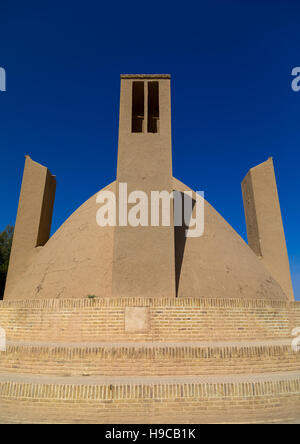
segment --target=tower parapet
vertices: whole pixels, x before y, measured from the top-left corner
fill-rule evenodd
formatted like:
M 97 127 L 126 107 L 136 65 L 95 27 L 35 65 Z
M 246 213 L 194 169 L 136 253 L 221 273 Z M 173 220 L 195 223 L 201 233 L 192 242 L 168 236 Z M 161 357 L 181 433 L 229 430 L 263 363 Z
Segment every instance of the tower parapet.
M 242 183 L 242 190 L 247 229 L 248 243 L 257 256 L 260 257 L 263 263 L 282 288 L 290 300 L 294 300 L 293 289 L 291 279 L 289 262 L 279 201 L 273 162 L 271 157 L 267 161 L 251 169 L 247 174 Z
M 55 176 L 52 175 L 47 168 L 33 161 L 29 156 L 25 156 L 25 164 L 20 197 L 16 221 L 8 272 L 5 293 L 5 297 L 9 294 L 15 283 L 21 279 L 22 274 L 30 264 L 30 260 L 35 251 L 36 247 L 43 247 L 49 239 L 51 227 L 53 209 L 55 196 L 56 184 Z

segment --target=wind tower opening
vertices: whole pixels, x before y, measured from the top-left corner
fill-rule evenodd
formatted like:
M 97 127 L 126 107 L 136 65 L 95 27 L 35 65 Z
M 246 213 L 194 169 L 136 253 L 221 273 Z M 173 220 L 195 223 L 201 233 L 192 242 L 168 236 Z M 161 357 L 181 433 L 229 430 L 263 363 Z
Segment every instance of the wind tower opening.
M 148 82 L 148 132 L 151 133 L 158 133 L 159 131 L 159 83 L 156 81 L 150 81 L 152 82 Z
M 144 81 L 136 81 L 138 82 L 133 82 L 132 87 L 132 133 L 139 133 L 143 132 L 144 128 Z

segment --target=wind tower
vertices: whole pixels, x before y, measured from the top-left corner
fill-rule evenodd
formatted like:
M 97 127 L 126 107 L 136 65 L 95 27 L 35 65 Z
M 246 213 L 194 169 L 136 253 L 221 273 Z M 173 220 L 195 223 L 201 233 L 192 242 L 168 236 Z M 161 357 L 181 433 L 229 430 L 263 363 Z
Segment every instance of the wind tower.
M 120 113 L 119 122 L 118 160 L 117 173 L 117 194 L 119 189 L 119 184 L 127 184 L 127 191 L 128 195 L 133 191 L 142 191 L 147 194 L 149 205 L 148 218 L 149 226 L 116 226 L 114 236 L 112 284 L 113 295 L 121 297 L 175 297 L 175 263 L 173 209 L 170 207 L 170 226 L 162 226 L 161 218 L 158 226 L 150 226 L 150 207 L 151 191 L 173 191 L 172 178 L 171 125 L 170 75 L 121 75 Z M 118 211 L 127 212 L 125 207 L 117 205 Z M 135 205 L 129 203 L 128 211 Z M 120 203 L 119 195 L 116 202 Z

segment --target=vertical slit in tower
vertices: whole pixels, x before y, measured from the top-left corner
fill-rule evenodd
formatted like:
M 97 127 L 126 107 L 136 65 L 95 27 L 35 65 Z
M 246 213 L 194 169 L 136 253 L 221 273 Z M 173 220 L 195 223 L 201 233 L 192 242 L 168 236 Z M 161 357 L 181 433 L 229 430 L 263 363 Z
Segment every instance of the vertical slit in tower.
M 159 85 L 157 81 L 153 82 L 148 82 L 148 132 L 151 133 L 158 133 L 159 131 Z
M 132 83 L 132 133 L 138 133 L 143 132 L 144 122 L 144 82 L 140 81 L 137 81 Z

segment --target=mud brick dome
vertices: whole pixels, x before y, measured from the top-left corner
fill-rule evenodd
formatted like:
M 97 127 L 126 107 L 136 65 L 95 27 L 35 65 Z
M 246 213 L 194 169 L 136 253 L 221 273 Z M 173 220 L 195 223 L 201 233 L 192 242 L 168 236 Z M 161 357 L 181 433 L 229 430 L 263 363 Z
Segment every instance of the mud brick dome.
M 7 350 L 0 353 L 0 423 L 58 422 L 125 423 L 274 422 L 297 422 L 300 418 L 300 353 L 291 348 L 292 330 L 300 326 L 300 303 L 294 301 L 288 258 L 272 158 L 250 169 L 242 183 L 242 189 L 248 237 L 248 245 L 208 202 L 204 202 L 204 235 L 199 237 L 185 237 L 185 228 L 174 225 L 172 210 L 170 226 L 140 227 L 125 226 L 99 227 L 95 217 L 99 207 L 94 194 L 50 237 L 52 214 L 54 206 L 56 179 L 46 168 L 26 156 L 23 178 L 4 300 L 0 302 L 0 327 L 6 332 Z M 117 178 L 104 189 L 114 192 L 119 203 L 119 184 L 126 183 L 129 191 L 140 190 L 150 196 L 152 190 L 184 193 L 193 190 L 172 176 L 170 75 L 121 75 Z

